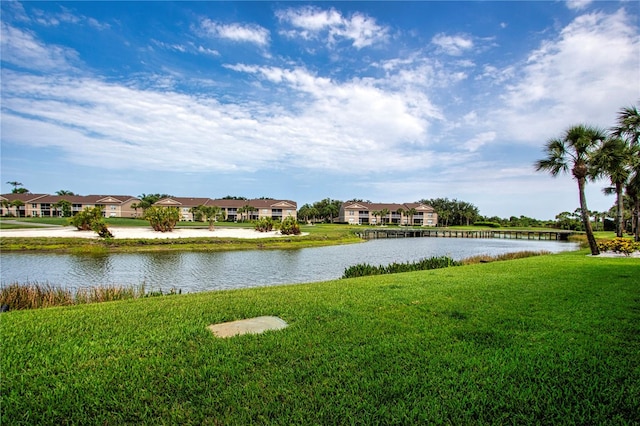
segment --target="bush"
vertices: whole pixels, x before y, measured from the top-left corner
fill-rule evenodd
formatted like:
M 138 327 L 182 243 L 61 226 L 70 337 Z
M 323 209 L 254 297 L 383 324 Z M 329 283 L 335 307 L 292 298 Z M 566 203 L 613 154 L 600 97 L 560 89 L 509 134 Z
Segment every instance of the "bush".
M 301 232 L 300 227 L 296 219 L 290 216 L 283 220 L 279 227 L 281 235 L 299 235 Z
M 622 253 L 628 256 L 635 251 L 640 250 L 640 243 L 633 242 L 631 239 L 621 238 L 616 238 L 612 240 L 598 242 L 598 247 L 600 251 L 611 251 L 617 253 Z
M 103 221 L 103 209 L 99 205 L 94 207 L 88 207 L 83 210 L 79 212 L 73 217 L 68 221 L 79 230 L 85 231 L 92 230 L 94 225 L 99 222 Z
M 261 232 L 267 232 L 272 231 L 274 227 L 274 223 L 272 219 L 269 217 L 265 217 L 258 220 L 255 225 L 255 230 Z
M 112 238 L 113 234 L 108 229 L 103 216 L 103 208 L 99 206 L 87 207 L 68 221 L 79 230 L 85 231 L 92 230 L 98 234 L 102 238 Z
M 171 232 L 175 227 L 180 218 L 180 213 L 177 207 L 167 207 L 151 206 L 145 210 L 144 219 L 149 221 L 151 226 L 155 231 L 166 232 Z

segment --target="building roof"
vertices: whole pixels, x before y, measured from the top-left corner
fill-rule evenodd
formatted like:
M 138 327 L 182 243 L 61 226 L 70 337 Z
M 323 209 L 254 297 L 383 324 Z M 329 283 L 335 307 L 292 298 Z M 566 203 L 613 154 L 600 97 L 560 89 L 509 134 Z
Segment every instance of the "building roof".
M 297 209 L 297 203 L 293 201 L 287 200 L 261 199 L 245 200 L 227 199 L 194 198 L 182 197 L 168 197 L 157 201 L 154 205 L 163 206 L 189 207 L 206 206 L 215 206 L 223 208 L 241 208 L 248 205 L 257 209 L 261 209 L 268 208 L 272 209 L 277 208 L 282 208 Z
M 386 209 L 390 212 L 395 212 L 399 209 L 406 211 L 414 208 L 419 211 L 436 211 L 430 206 L 425 204 L 417 203 L 405 203 L 401 204 L 397 203 L 380 203 L 358 202 L 347 202 L 342 204 L 343 209 L 361 210 L 376 211 L 380 211 Z
M 25 203 L 32 202 L 41 198 L 47 196 L 47 194 L 42 194 L 20 193 L 9 193 L 0 195 L 0 200 L 5 200 L 11 202 L 17 200 L 19 200 Z

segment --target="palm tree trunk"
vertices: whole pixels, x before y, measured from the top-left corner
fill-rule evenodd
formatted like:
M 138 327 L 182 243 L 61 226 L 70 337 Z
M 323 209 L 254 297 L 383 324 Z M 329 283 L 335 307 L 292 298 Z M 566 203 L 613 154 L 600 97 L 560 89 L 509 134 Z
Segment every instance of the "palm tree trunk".
M 634 236 L 635 236 L 634 240 L 637 242 L 640 242 L 640 198 L 636 198 L 635 201 L 635 208 L 632 216 L 635 223 Z
M 584 192 L 586 180 L 585 178 L 580 178 L 576 180 L 578 180 L 580 203 L 581 211 L 581 215 L 584 227 L 586 232 L 591 254 L 595 256 L 600 254 L 591 225 L 586 201 L 585 190 Z
M 617 208 L 616 229 L 616 234 L 619 238 L 623 237 L 624 226 L 623 211 L 624 207 L 623 202 L 623 197 L 622 190 L 623 192 L 622 184 L 616 183 Z

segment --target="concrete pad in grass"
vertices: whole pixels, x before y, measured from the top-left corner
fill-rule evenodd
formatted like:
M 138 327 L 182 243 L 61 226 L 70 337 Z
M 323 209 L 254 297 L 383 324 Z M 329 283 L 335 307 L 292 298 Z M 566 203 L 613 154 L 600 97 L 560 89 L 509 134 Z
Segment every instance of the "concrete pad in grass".
M 279 330 L 287 327 L 289 325 L 286 322 L 278 317 L 272 316 L 263 316 L 258 317 L 211 325 L 207 327 L 211 331 L 218 337 L 225 338 L 245 334 L 259 334 L 269 330 Z

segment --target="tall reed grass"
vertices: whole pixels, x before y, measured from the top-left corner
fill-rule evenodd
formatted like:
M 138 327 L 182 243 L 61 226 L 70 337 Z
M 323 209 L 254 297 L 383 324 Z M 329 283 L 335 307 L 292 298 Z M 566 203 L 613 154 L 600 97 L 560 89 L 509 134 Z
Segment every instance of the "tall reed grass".
M 492 256 L 488 255 L 480 255 L 467 258 L 460 261 L 456 261 L 449 257 L 445 256 L 426 258 L 413 262 L 397 263 L 395 262 L 386 266 L 383 265 L 375 266 L 365 263 L 353 265 L 346 268 L 343 274 L 342 278 L 351 278 L 374 275 L 378 275 L 427 270 L 466 265 L 518 259 L 549 254 L 552 253 L 547 251 L 522 251 Z
M 547 255 L 552 253 L 548 251 L 542 250 L 540 251 L 524 251 L 508 253 L 493 256 L 487 255 L 482 255 L 474 256 L 461 260 L 461 265 L 467 265 L 481 263 L 487 263 L 496 261 L 500 261 L 513 260 L 536 256 Z
M 166 292 L 161 290 L 149 291 L 144 284 L 137 286 L 108 285 L 106 286 L 82 287 L 74 291 L 70 289 L 45 283 L 32 282 L 23 284 L 15 283 L 0 287 L 0 305 L 6 310 L 17 310 L 42 308 L 104 302 L 167 295 L 181 294 L 181 290 L 173 288 Z

